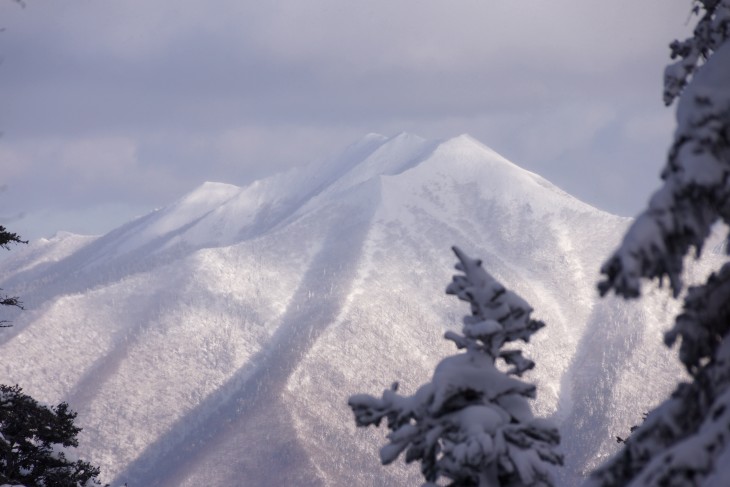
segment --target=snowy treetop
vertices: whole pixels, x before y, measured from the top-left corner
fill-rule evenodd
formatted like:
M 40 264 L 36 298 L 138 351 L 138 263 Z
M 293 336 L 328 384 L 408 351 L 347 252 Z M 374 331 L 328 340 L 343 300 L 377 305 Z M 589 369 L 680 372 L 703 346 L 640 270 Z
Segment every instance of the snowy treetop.
M 399 396 L 397 382 L 379 398 L 365 394 L 354 395 L 348 400 L 358 426 L 379 425 L 384 418 L 391 432 L 388 436 L 389 443 L 382 448 L 380 453 L 382 464 L 392 463 L 404 450 L 406 462 L 419 461 L 428 487 L 433 487 L 441 478 L 450 479 L 452 487 L 478 486 L 483 487 L 548 487 L 553 485 L 552 466 L 562 464 L 562 456 L 554 450 L 560 440 L 557 428 L 533 416 L 527 400 L 535 397 L 535 386 L 515 378 L 534 366 L 533 361 L 523 358 L 519 350 L 501 351 L 501 346 L 506 342 L 520 339 L 525 341 L 545 324 L 530 319 L 531 308 L 522 298 L 507 290 L 481 267 L 481 261 L 470 258 L 459 249 L 453 247 L 459 261 L 456 268 L 464 273 L 455 276 L 446 291 L 471 304 L 471 314 L 464 318 L 463 335 L 451 332 L 445 336 L 466 352 L 447 357 L 439 363 L 430 382 L 420 387 L 413 396 Z M 505 373 L 494 365 L 498 357 L 514 367 Z
M 482 350 L 494 359 L 500 357 L 515 367 L 513 373 L 520 375 L 534 366 L 533 362 L 522 357 L 521 352 L 516 350 L 499 352 L 503 344 L 517 340 L 529 341 L 530 336 L 544 326 L 542 322 L 530 319 L 531 308 L 526 301 L 513 292 L 505 289 L 501 284 L 482 268 L 480 260 L 468 258 L 458 247 L 452 248 L 459 259 L 456 269 L 462 271 L 464 275 L 455 275 L 446 292 L 470 303 L 472 314 L 464 317 L 463 336 L 449 331 L 446 338 L 454 341 L 459 348 Z

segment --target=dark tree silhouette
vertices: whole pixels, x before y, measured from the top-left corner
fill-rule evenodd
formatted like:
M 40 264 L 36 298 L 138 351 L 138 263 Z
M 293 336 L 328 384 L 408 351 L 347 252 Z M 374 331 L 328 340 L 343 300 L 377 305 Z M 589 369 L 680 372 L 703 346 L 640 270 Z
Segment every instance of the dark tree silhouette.
M 23 392 L 20 386 L 0 385 L 0 484 L 23 485 L 27 487 L 88 487 L 101 484 L 98 480 L 99 468 L 81 460 L 72 461 L 66 458 L 64 448 L 78 446 L 77 435 L 82 429 L 73 424 L 77 414 L 70 410 L 67 403 L 49 407 L 40 404 L 33 398 Z M 0 225 L 0 246 L 8 250 L 11 243 L 27 243 L 17 234 L 9 231 Z M 22 304 L 17 297 L 3 296 L 0 300 L 0 305 L 22 307 Z M 8 327 L 7 321 L 0 321 L 0 327 Z
M 10 248 L 10 244 L 27 243 L 27 241 L 21 239 L 21 238 L 18 234 L 8 231 L 4 226 L 0 225 L 0 247 L 9 250 Z M 22 309 L 22 304 L 18 297 L 14 296 L 9 296 L 4 294 L 0 296 L 0 305 L 9 306 L 15 306 Z M 7 320 L 0 320 L 0 327 L 7 327 L 11 326 Z
M 72 487 L 101 485 L 97 478 L 100 469 L 83 460 L 69 461 L 60 447 L 74 447 L 78 446 L 77 435 L 82 429 L 73 424 L 77 414 L 70 410 L 68 404 L 62 403 L 51 408 L 40 404 L 33 398 L 23 393 L 19 386 L 0 385 L 0 483 L 21 484 L 30 487 Z

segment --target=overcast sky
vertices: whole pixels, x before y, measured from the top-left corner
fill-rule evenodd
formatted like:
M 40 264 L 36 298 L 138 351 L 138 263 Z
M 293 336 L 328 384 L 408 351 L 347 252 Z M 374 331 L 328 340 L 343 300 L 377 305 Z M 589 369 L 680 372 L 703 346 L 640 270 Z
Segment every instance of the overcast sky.
M 691 2 L 682 0 L 266 0 L 195 0 L 27 0 L 25 9 L 11 0 L 0 0 L 0 117 L 1 223 L 31 239 L 64 230 L 97 234 L 168 203 L 207 180 L 243 185 L 286 168 L 330 156 L 371 131 L 391 135 L 404 131 L 439 139 L 467 132 L 521 166 L 538 173 L 588 203 L 623 216 L 636 214 L 656 186 L 672 134 L 674 109 L 661 103 L 661 76 L 668 59 L 668 42 L 687 36 Z

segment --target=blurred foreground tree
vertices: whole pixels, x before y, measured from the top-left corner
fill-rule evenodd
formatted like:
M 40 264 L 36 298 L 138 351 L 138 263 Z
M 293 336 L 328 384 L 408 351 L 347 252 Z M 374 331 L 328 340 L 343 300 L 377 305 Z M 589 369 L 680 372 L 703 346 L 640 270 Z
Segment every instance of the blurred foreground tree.
M 598 286 L 602 295 L 612 291 L 626 298 L 639 297 L 642 278 L 668 278 L 674 297 L 683 290 L 682 275 L 684 258 L 693 249 L 698 257 L 716 222 L 730 223 L 730 41 L 730 0 L 703 0 L 694 7 L 699 20 L 691 39 L 671 43 L 672 58 L 677 60 L 665 70 L 664 100 L 668 105 L 678 98 L 676 133 L 662 177 L 664 184 L 652 197 L 647 208 L 630 227 L 620 247 L 601 269 L 606 278 Z M 586 485 L 592 487 L 691 487 L 728 486 L 730 480 L 730 264 L 725 264 L 702 285 L 688 288 L 683 310 L 664 337 L 668 347 L 680 340 L 679 357 L 693 380 L 679 385 L 670 398 L 654 410 L 624 443 L 619 453 L 591 475 Z

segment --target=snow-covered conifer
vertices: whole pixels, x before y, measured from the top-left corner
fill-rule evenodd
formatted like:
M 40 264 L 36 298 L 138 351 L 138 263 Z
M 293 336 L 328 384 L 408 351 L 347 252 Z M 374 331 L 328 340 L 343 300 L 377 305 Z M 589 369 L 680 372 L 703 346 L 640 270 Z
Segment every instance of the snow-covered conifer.
M 456 269 L 464 273 L 455 276 L 446 291 L 471 304 L 471 314 L 464 317 L 462 334 L 447 332 L 445 336 L 464 352 L 445 358 L 436 367 L 432 381 L 422 386 L 411 396 L 399 396 L 396 383 L 379 398 L 364 394 L 352 396 L 349 401 L 358 426 L 379 425 L 384 418 L 387 422 L 389 443 L 382 448 L 380 453 L 382 464 L 391 464 L 404 450 L 406 462 L 419 461 L 428 487 L 441 479 L 450 479 L 450 486 L 508 487 L 554 486 L 551 473 L 553 466 L 562 464 L 562 456 L 555 450 L 560 440 L 557 429 L 543 420 L 533 418 L 527 399 L 535 397 L 535 386 L 516 378 L 535 365 L 517 349 L 503 350 L 503 344 L 517 340 L 528 341 L 531 335 L 544 326 L 542 322 L 531 319 L 532 309 L 521 297 L 506 289 L 481 267 L 481 261 L 469 258 L 457 248 L 453 248 L 459 260 Z M 497 359 L 504 361 L 506 372 L 497 368 Z
M 665 184 L 652 196 L 647 210 L 638 217 L 627 233 L 621 246 L 601 269 L 607 278 L 598 285 L 602 295 L 612 290 L 623 297 L 638 297 L 642 278 L 668 278 L 675 297 L 682 291 L 683 259 L 692 248 L 699 254 L 714 224 L 719 221 L 730 224 L 730 41 L 730 0 L 703 0 L 696 10 L 701 16 L 692 38 L 671 44 L 672 56 L 681 58 L 666 69 L 665 77 L 665 102 L 679 98 L 676 135 L 662 176 Z M 730 475 L 730 296 L 730 264 L 726 264 L 703 285 L 689 288 L 683 310 L 664 338 L 669 347 L 680 339 L 679 355 L 693 381 L 680 384 L 670 398 L 649 414 L 646 420 L 627 440 L 619 453 L 591 476 L 586 485 L 593 487 L 626 486 L 726 486 Z

